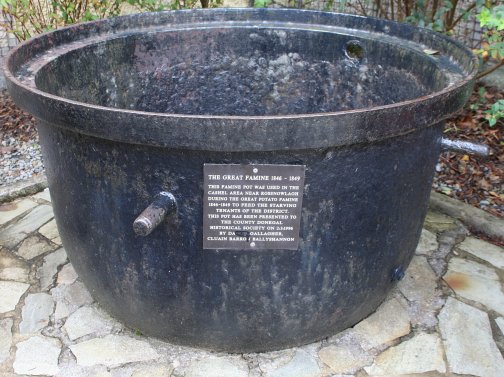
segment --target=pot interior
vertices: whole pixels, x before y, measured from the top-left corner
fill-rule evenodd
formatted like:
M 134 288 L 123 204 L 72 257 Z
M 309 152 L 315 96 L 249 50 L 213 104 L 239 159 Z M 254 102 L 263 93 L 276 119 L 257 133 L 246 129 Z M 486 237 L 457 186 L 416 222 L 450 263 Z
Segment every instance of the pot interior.
M 302 29 L 244 27 L 228 27 L 169 31 L 124 35 L 68 51 L 48 63 L 37 72 L 36 85 L 40 90 L 69 99 L 101 106 L 150 112 L 199 115 L 226 115 L 249 116 L 324 113 L 380 106 L 414 99 L 442 89 L 447 81 L 443 71 L 432 58 L 418 50 L 378 39 Z

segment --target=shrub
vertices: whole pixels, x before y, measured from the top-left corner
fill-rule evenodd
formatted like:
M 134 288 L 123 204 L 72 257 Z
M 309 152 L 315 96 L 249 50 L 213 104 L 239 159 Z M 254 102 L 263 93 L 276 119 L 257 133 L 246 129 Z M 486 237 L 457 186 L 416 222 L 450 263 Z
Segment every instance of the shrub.
M 204 8 L 217 6 L 222 4 L 222 0 L 172 0 L 168 2 L 161 0 L 63 0 L 56 1 L 52 0 L 0 0 L 0 8 L 7 20 L 0 25 L 4 30 L 15 35 L 18 40 L 25 40 L 34 35 L 74 23 L 116 16 L 120 14 L 125 4 L 131 6 L 138 11 L 158 11 L 168 9 L 178 9 L 193 8 L 199 5 Z

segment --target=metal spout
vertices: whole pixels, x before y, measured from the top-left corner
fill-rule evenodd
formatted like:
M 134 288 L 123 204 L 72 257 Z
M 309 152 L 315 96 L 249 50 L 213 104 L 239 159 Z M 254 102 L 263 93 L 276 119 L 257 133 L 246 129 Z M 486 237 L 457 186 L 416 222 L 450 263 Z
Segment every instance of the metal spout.
M 165 216 L 176 211 L 177 207 L 175 197 L 170 192 L 160 192 L 155 198 L 153 202 L 136 218 L 133 224 L 133 228 L 135 233 L 140 236 L 147 236 L 162 222 Z
M 443 138 L 442 137 L 441 142 L 442 150 L 450 150 L 456 152 L 468 153 L 486 157 L 490 154 L 490 149 L 487 145 L 465 141 L 466 140 L 454 140 Z

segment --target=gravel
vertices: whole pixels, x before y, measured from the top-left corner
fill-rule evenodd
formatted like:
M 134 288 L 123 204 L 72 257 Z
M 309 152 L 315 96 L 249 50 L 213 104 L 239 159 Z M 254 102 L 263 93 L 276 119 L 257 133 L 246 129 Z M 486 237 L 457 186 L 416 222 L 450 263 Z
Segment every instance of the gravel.
M 25 180 L 44 173 L 44 169 L 40 146 L 38 145 L 38 136 L 34 140 L 22 141 L 13 137 L 9 137 L 1 141 L 0 154 L 0 186 L 5 186 L 20 181 Z
M 0 90 L 0 187 L 8 186 L 20 181 L 27 180 L 38 175 L 44 174 L 44 170 L 40 147 L 38 143 L 38 136 L 35 125 L 35 119 L 30 115 L 21 110 L 12 100 L 6 90 Z

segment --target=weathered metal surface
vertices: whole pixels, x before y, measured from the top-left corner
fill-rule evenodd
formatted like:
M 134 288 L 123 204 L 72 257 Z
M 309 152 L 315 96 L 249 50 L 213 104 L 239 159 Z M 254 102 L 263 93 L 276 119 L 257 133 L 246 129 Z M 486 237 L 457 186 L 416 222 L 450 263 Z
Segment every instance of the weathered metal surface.
M 41 122 L 39 128 L 55 212 L 63 243 L 76 270 L 96 300 L 114 316 L 145 334 L 165 338 L 176 343 L 236 352 L 277 349 L 320 339 L 347 328 L 374 311 L 392 287 L 393 270 L 400 266 L 405 270 L 414 253 L 426 211 L 443 125 L 422 129 L 404 136 L 366 145 L 297 151 L 245 152 L 221 152 L 191 151 L 116 143 L 72 132 Z M 203 163 L 261 164 L 274 162 L 281 164 L 307 165 L 298 250 L 238 250 L 202 249 L 203 181 Z M 135 236 L 130 223 L 151 201 L 151 193 L 161 190 L 174 192 L 179 209 L 147 237 Z M 74 199 L 77 194 L 80 199 L 77 206 Z
M 150 205 L 137 217 L 133 223 L 133 228 L 136 234 L 142 236 L 147 236 L 163 221 L 166 215 L 170 214 L 176 210 L 176 201 L 173 194 L 163 191 L 158 194 Z
M 470 83 L 477 71 L 477 59 L 463 46 L 441 35 L 407 25 L 381 20 L 318 12 L 264 9 L 221 9 L 209 11 L 163 12 L 99 21 L 55 31 L 18 47 L 7 60 L 6 81 L 15 100 L 33 114 L 60 127 L 111 140 L 186 149 L 229 151 L 321 148 L 374 141 L 426 127 L 446 117 L 462 106 L 470 94 Z M 285 54 L 298 54 L 308 67 L 316 67 L 324 61 L 333 66 L 346 78 L 338 83 L 335 101 L 342 99 L 347 102 L 353 92 L 358 107 L 328 108 L 323 112 L 317 106 L 316 82 L 310 86 L 297 83 L 293 87 L 308 90 L 291 94 L 290 99 L 302 101 L 310 96 L 314 107 L 307 113 L 290 114 L 286 111 L 276 115 L 274 106 L 263 112 L 240 114 L 242 107 L 247 107 L 247 100 L 238 98 L 245 89 L 229 86 L 217 93 L 209 83 L 201 96 L 188 90 L 183 103 L 195 102 L 208 111 L 204 101 L 215 104 L 215 111 L 205 115 L 198 113 L 178 114 L 167 107 L 161 91 L 150 93 L 154 100 L 145 99 L 142 90 L 156 77 L 166 84 L 177 64 L 190 64 L 190 74 L 194 75 L 219 66 L 209 64 L 215 56 L 221 62 L 226 54 L 248 57 L 254 64 L 256 54 L 269 64 Z M 380 85 L 367 84 L 385 98 L 379 102 L 372 90 L 357 92 L 358 84 L 364 89 L 366 83 L 359 70 L 367 66 L 372 71 L 389 77 Z M 346 43 L 358 39 L 367 50 L 363 65 L 346 57 Z M 254 68 L 239 66 L 223 72 L 238 78 Z M 416 91 L 417 98 L 402 90 L 403 85 Z M 437 55 L 426 55 L 424 48 L 439 51 Z M 264 78 L 262 74 L 252 84 L 260 86 Z M 172 86 L 183 86 L 183 81 L 175 78 Z M 191 111 L 190 104 L 182 104 L 183 110 Z M 220 110 L 229 110 L 232 103 L 233 116 Z M 139 85 L 136 74 L 146 79 Z M 223 103 L 216 103 L 215 93 Z
M 490 148 L 486 145 L 472 142 L 464 140 L 453 140 L 442 138 L 441 141 L 441 145 L 443 150 L 449 150 L 457 152 L 476 154 L 482 156 L 488 156 L 490 152 Z
M 269 9 L 225 9 L 143 14 L 73 26 L 40 36 L 18 47 L 7 59 L 8 87 L 16 101 L 38 117 L 40 135 L 56 219 L 64 245 L 77 272 L 100 304 L 131 327 L 177 343 L 236 352 L 271 350 L 306 343 L 328 336 L 352 325 L 374 311 L 409 264 L 419 238 L 441 140 L 443 119 L 461 107 L 469 96 L 477 65 L 470 51 L 445 36 L 388 21 L 328 13 Z M 304 165 L 305 173 L 297 250 L 277 249 L 203 249 L 204 164 L 273 165 Z M 130 225 L 160 191 L 173 193 L 178 210 L 165 218 L 148 237 L 138 236 Z M 242 229 L 235 235 L 245 238 L 252 236 Z M 438 55 L 425 54 L 424 49 L 440 51 Z

